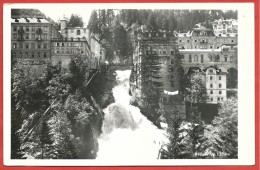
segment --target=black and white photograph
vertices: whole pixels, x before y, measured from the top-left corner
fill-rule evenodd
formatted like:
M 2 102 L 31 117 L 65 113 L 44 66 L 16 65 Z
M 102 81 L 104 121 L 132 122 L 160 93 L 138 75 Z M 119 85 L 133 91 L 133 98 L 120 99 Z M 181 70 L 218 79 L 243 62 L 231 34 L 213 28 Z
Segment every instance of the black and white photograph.
M 122 4 L 118 6 L 111 4 L 11 4 L 6 5 L 4 26 L 7 30 L 5 37 L 4 61 L 6 73 L 4 94 L 6 105 L 4 114 L 5 162 L 12 165 L 93 165 L 202 165 L 206 164 L 215 165 L 222 164 L 226 165 L 241 164 L 252 164 L 254 160 L 254 87 L 252 78 L 254 69 L 254 35 L 251 31 L 253 27 L 253 12 L 247 12 L 253 5 L 247 4 L 221 5 L 199 4 L 193 5 L 187 4 L 146 4 Z

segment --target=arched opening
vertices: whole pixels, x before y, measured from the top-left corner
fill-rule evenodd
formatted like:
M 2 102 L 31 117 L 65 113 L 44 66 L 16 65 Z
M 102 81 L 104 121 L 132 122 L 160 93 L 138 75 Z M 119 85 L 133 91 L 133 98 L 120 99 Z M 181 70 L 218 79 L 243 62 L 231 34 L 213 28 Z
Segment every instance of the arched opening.
M 80 35 L 80 30 L 77 30 L 77 35 Z

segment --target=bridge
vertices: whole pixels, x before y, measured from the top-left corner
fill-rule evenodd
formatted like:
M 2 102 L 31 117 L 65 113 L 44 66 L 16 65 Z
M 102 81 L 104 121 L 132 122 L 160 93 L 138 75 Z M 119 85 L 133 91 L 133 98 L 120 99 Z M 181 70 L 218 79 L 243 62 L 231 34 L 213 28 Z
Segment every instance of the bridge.
M 131 70 L 133 66 L 133 64 L 131 63 L 108 63 L 110 64 L 103 65 L 101 66 L 107 68 L 105 69 L 116 70 Z

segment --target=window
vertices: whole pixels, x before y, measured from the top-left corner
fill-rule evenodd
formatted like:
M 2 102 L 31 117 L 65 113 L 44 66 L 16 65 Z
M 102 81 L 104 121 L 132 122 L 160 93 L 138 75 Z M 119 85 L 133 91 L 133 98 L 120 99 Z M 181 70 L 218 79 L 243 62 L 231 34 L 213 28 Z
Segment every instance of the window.
M 187 43 L 189 43 L 189 40 L 187 40 Z
M 21 49 L 23 49 L 23 44 L 21 42 L 19 45 L 20 50 Z
M 40 49 L 41 49 L 41 45 L 42 44 L 38 43 L 37 48 Z
M 194 41 L 195 42 L 197 42 L 196 38 Z
M 222 94 L 222 91 L 219 91 L 219 94 Z
M 171 51 L 171 55 L 174 55 L 174 51 Z
M 211 98 L 211 101 L 213 101 L 213 98 Z
M 47 32 L 48 31 L 48 27 L 46 25 L 44 28 L 44 32 Z
M 204 61 L 204 57 L 205 56 L 201 55 L 201 63 L 205 62 Z
M 219 87 L 220 88 L 222 88 L 222 84 L 220 82 Z
M 22 53 L 19 53 L 19 57 L 22 58 Z
M 57 52 L 58 53 L 59 53 L 58 49 Z
M 39 59 L 41 57 L 39 52 L 38 55 Z
M 33 59 L 34 57 L 34 53 L 33 52 L 31 56 L 32 56 Z
M 221 80 L 221 76 L 219 76 L 219 80 Z
M 44 34 L 43 37 L 43 39 L 47 40 L 47 34 Z
M 31 29 L 32 32 L 35 32 L 35 26 L 32 26 Z
M 17 39 L 17 34 L 13 34 L 13 39 Z
M 213 80 L 213 78 L 214 77 L 210 76 L 210 80 Z
M 208 71 L 211 73 L 213 73 L 213 70 L 211 69 Z
M 25 39 L 28 40 L 29 38 L 29 34 L 25 34 Z
M 35 49 L 35 43 L 32 43 L 31 46 L 32 49 Z
M 46 52 L 45 54 L 44 52 L 44 58 L 48 57 L 47 56 Z
M 15 43 L 13 43 L 13 49 L 16 49 L 17 48 L 17 44 Z
M 195 55 L 194 58 L 194 62 L 198 62 L 198 55 Z
M 224 57 L 225 62 L 227 62 L 228 58 L 228 56 L 226 54 Z
M 35 34 L 30 34 L 32 35 L 32 39 L 35 39 Z
M 210 90 L 210 94 L 213 94 L 213 90 Z
M 17 32 L 17 26 L 14 26 L 13 29 L 14 32 Z
M 181 43 L 182 41 L 180 38 L 179 42 Z
M 80 30 L 77 30 L 77 35 L 80 35 Z
M 29 44 L 25 44 L 25 48 L 28 49 L 29 49 Z
M 57 46 L 59 46 L 59 43 L 57 43 Z
M 26 58 L 30 57 L 29 56 L 27 52 L 26 54 Z
M 189 63 L 193 62 L 192 61 L 192 55 L 189 55 Z
M 220 60 L 220 56 L 218 55 L 216 55 L 215 60 L 215 62 L 219 62 Z
M 233 43 L 234 41 L 232 38 L 231 42 Z
M 210 49 L 214 48 L 212 47 L 214 46 L 210 45 Z
M 26 26 L 26 32 L 29 32 L 29 26 Z
M 47 43 L 44 43 L 44 49 L 47 49 Z
M 195 44 L 194 48 L 196 49 L 197 47 Z
M 210 88 L 213 88 L 213 84 L 210 84 Z
M 85 53 L 83 52 L 85 51 L 81 51 L 81 54 Z
M 163 51 L 163 54 L 166 55 L 167 54 L 166 51 Z
M 64 43 L 60 44 L 63 46 L 61 47 L 64 47 Z
M 218 96 L 218 101 L 220 101 L 220 98 Z
M 174 59 L 171 59 L 171 64 L 174 64 Z

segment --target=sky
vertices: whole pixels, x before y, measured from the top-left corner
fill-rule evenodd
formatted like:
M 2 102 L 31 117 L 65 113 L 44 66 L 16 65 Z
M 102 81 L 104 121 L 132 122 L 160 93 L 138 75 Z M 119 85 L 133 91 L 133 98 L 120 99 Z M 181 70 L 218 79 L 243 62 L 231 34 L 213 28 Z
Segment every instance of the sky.
M 87 6 L 83 4 L 79 6 L 80 5 L 75 6 L 74 4 L 69 4 L 71 5 L 50 5 L 47 7 L 43 6 L 41 7 L 37 7 L 37 9 L 38 9 L 42 12 L 48 17 L 49 17 L 55 21 L 57 22 L 65 16 L 65 17 L 70 18 L 71 14 L 77 14 L 82 17 L 83 21 L 85 26 L 87 26 L 92 10 L 92 9 L 87 7 Z

